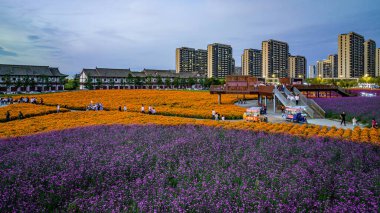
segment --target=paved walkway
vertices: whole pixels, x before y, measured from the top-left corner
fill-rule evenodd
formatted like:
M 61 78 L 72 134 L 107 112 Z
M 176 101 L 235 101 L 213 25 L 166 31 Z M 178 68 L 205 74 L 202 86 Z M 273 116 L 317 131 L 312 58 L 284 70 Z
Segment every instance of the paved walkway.
M 338 128 L 342 128 L 347 129 L 347 128 L 352 129 L 355 127 L 351 124 L 353 123 L 346 122 L 346 126 L 342 125 L 341 127 L 340 123 L 341 122 L 337 120 L 325 119 L 312 119 L 308 118 L 308 123 L 311 124 L 319 125 L 323 126 L 327 126 L 331 127 L 334 126 Z M 269 122 L 275 123 L 279 123 L 286 122 L 281 116 L 281 111 L 277 109 L 275 113 L 273 110 L 273 102 L 268 100 L 267 113 L 268 118 Z M 256 100 L 249 100 L 244 104 L 239 104 L 235 103 L 235 105 L 240 106 L 246 108 L 257 106 L 258 106 L 258 101 Z

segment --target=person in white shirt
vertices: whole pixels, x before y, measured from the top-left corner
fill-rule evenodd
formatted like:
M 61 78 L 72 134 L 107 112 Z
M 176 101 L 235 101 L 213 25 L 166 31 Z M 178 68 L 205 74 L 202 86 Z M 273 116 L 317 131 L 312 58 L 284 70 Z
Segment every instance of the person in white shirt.
M 128 111 L 127 110 L 126 104 L 124 107 L 124 112 Z
M 58 103 L 57 108 L 57 113 L 61 112 L 60 111 L 60 105 Z
M 151 114 L 152 114 L 152 107 L 150 106 L 148 106 L 148 113 Z
M 299 101 L 299 95 L 296 95 L 295 97 L 296 105 L 298 105 Z
M 224 121 L 225 119 L 225 118 L 222 114 L 221 120 Z
M 145 113 L 145 108 L 143 104 L 142 103 L 141 109 L 141 113 Z
M 355 116 L 352 120 L 352 122 L 354 127 L 357 126 L 357 120 Z
M 219 118 L 219 117 L 218 113 L 215 113 L 215 120 L 218 120 Z

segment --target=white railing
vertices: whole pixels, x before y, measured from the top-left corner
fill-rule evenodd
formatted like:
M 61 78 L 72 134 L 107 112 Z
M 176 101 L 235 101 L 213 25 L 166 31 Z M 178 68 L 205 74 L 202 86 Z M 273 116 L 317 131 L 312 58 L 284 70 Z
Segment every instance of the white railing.
M 273 88 L 275 89 L 273 91 L 275 95 L 280 101 L 284 106 L 291 106 L 290 100 L 289 100 L 285 97 L 284 96 L 277 88 Z

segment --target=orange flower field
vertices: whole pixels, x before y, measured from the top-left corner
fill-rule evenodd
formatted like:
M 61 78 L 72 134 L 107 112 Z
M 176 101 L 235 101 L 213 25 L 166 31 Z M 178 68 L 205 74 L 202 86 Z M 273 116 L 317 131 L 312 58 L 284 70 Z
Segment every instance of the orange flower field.
M 84 110 L 93 100 L 93 103 L 102 103 L 106 110 L 117 110 L 119 106 L 123 107 L 126 104 L 128 111 L 139 112 L 142 104 L 145 104 L 146 111 L 150 104 L 157 110 L 157 114 L 197 118 L 211 118 L 211 110 L 214 109 L 220 114 L 229 119 L 243 118 L 241 117 L 245 110 L 246 109 L 233 105 L 238 100 L 237 95 L 222 95 L 222 104 L 218 106 L 217 99 L 218 99 L 217 95 L 212 95 L 207 91 L 192 91 L 160 90 L 93 90 L 89 91 L 80 91 L 72 92 L 54 93 L 39 95 L 31 95 L 37 97 L 38 99 L 43 98 L 45 104 L 54 106 L 58 104 L 64 107 L 65 106 L 70 109 Z M 251 99 L 256 98 L 256 95 L 247 95 L 246 98 Z M 241 94 L 238 98 L 242 98 Z M 14 98 L 19 98 L 19 95 Z
M 380 130 L 363 128 L 365 129 L 356 128 L 353 130 L 348 129 L 344 130 L 342 129 L 322 127 L 314 125 L 303 125 L 288 123 L 253 123 L 241 121 L 224 121 L 204 120 L 157 115 L 150 115 L 131 112 L 120 112 L 114 111 L 110 112 L 104 111 L 97 112 L 91 111 L 89 112 L 72 112 L 40 116 L 22 120 L 18 120 L 0 124 L 0 137 L 8 137 L 28 135 L 41 132 L 86 126 L 97 125 L 122 124 L 141 124 L 145 125 L 149 124 L 172 125 L 184 125 L 188 124 L 203 125 L 221 127 L 232 129 L 242 129 L 256 131 L 263 131 L 272 133 L 289 134 L 304 137 L 328 137 L 359 142 L 369 142 L 375 144 L 380 144 Z
M 6 119 L 6 115 L 7 111 L 9 111 L 11 116 L 11 120 L 14 120 L 18 118 L 18 115 L 20 111 L 21 111 L 25 118 L 36 116 L 49 114 L 57 112 L 56 111 L 56 107 L 51 106 L 39 105 L 23 103 L 24 104 L 12 104 L 4 107 L 0 107 L 0 122 L 5 121 Z M 59 110 L 62 112 L 68 112 L 69 110 L 62 108 Z

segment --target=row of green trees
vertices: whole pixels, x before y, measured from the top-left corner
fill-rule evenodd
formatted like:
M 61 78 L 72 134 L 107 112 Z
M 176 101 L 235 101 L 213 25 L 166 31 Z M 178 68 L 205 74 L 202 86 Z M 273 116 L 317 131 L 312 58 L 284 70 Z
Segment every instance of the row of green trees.
M 357 79 L 359 80 L 353 79 L 330 79 L 316 78 L 312 78 L 306 79 L 306 82 L 312 84 L 316 84 L 335 85 L 341 87 L 348 88 L 353 87 L 357 87 L 359 83 L 374 83 L 378 85 L 380 85 L 380 77 L 364 77 L 362 78 Z
M 8 89 L 13 86 L 14 87 L 18 88 L 25 87 L 25 88 L 29 86 L 30 87 L 34 87 L 39 83 L 41 83 L 49 87 L 50 86 L 52 86 L 54 82 L 51 81 L 48 76 L 42 76 L 41 80 L 37 82 L 34 78 L 27 76 L 22 79 L 22 81 L 19 77 L 17 80 L 13 80 L 10 75 L 5 75 L 4 78 L 4 83 Z M 64 84 L 66 81 L 67 80 L 63 77 L 62 76 L 59 80 L 60 85 L 61 84 Z
M 222 79 L 208 78 L 201 79 L 197 83 L 197 79 L 191 78 L 181 78 L 177 77 L 173 79 L 173 82 L 171 82 L 170 78 L 165 78 L 165 80 L 160 76 L 155 77 L 151 76 L 147 76 L 146 78 L 139 77 L 141 76 L 133 77 L 130 73 L 127 78 L 123 79 L 120 84 L 122 86 L 130 85 L 139 86 L 145 85 L 148 86 L 155 84 L 155 85 L 171 87 L 172 86 L 176 87 L 176 88 L 188 86 L 192 86 L 198 84 L 202 86 L 207 88 L 211 85 L 215 85 L 224 84 L 226 80 Z M 92 77 L 88 77 L 85 83 L 85 88 L 90 89 L 94 89 L 94 86 L 99 87 L 106 85 L 113 87 L 116 83 L 112 77 L 109 82 L 105 83 L 100 80 L 102 79 L 96 79 L 95 84 Z M 72 80 L 71 85 L 65 86 L 66 89 L 79 87 L 79 81 Z M 157 82 L 153 82 L 153 78 L 157 78 Z

